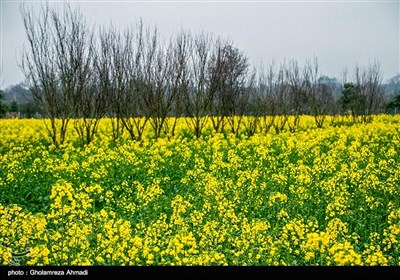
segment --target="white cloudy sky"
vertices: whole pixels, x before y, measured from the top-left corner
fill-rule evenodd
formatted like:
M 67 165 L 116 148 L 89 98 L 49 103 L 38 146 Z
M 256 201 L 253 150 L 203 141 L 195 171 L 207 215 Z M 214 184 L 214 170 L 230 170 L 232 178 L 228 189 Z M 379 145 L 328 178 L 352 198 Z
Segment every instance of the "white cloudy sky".
M 247 54 L 253 64 L 267 63 L 273 59 L 278 62 L 284 59 L 295 59 L 301 63 L 315 56 L 319 59 L 321 73 L 339 78 L 344 68 L 352 69 L 355 65 L 366 66 L 376 60 L 380 61 L 384 81 L 400 72 L 399 27 L 399 1 L 204 1 L 87 1 L 67 1 L 80 6 L 81 11 L 90 22 L 98 25 L 112 22 L 116 25 L 125 26 L 135 24 L 140 17 L 145 23 L 157 25 L 161 35 L 168 37 L 181 28 L 195 32 L 203 30 L 224 37 L 229 37 Z M 1 63 L 2 67 L 1 88 L 21 82 L 24 78 L 18 66 L 21 51 L 26 39 L 19 10 L 21 2 L 36 9 L 40 7 L 43 1 L 10 1 L 1 0 Z M 62 6 L 62 1 L 48 1 L 53 5 Z

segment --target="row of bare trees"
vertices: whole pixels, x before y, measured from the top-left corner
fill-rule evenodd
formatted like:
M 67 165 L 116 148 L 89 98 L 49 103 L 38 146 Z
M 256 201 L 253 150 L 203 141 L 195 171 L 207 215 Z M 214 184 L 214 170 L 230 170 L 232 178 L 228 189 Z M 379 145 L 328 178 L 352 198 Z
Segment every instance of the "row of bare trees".
M 251 67 L 246 56 L 230 41 L 204 33 L 194 34 L 184 31 L 166 41 L 161 38 L 156 28 L 148 28 L 140 21 L 136 26 L 120 30 L 115 27 L 102 27 L 97 31 L 87 23 L 79 11 L 66 5 L 62 13 L 45 5 L 37 16 L 32 11 L 21 5 L 21 12 L 29 44 L 23 53 L 22 67 L 35 100 L 45 116 L 50 120 L 48 128 L 54 144 L 58 145 L 64 143 L 68 124 L 72 121 L 83 145 L 90 143 L 97 132 L 99 121 L 106 116 L 110 117 L 113 140 L 118 140 L 125 129 L 135 140 L 141 140 L 146 127 L 150 125 L 156 137 L 174 134 L 178 118 L 168 120 L 169 116 L 181 117 L 197 138 L 201 137 L 208 120 L 216 132 L 228 131 L 237 134 L 242 126 L 250 136 L 258 131 L 266 133 L 272 128 L 278 133 L 285 129 L 296 130 L 303 114 L 313 115 L 317 126 L 322 127 L 327 115 L 336 115 L 348 109 L 354 115 L 366 114 L 365 122 L 378 110 L 381 92 L 381 79 L 378 66 L 374 65 L 367 70 L 356 69 L 354 82 L 346 80 L 346 85 L 355 85 L 351 93 L 345 98 L 340 99 L 340 90 L 335 82 L 319 74 L 318 60 L 308 61 L 302 68 L 294 59 L 278 65 L 274 63 L 256 70 Z M 368 110 L 355 109 L 364 105 Z M 354 101 L 356 95 L 364 96 Z M 354 104 L 346 101 L 348 96 Z

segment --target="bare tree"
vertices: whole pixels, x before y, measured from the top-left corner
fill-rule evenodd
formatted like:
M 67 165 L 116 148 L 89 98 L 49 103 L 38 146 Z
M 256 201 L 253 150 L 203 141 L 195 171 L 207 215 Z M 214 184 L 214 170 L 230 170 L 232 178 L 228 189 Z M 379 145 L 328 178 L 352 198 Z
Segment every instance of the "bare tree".
M 142 21 L 140 21 L 136 27 L 136 33 L 131 29 L 125 30 L 124 34 L 117 37 L 113 46 L 114 78 L 117 102 L 115 106 L 116 114 L 121 121 L 133 140 L 141 140 L 146 126 L 152 114 L 153 109 L 151 100 L 152 100 L 152 68 L 154 64 L 157 47 L 157 41 L 158 35 L 157 30 L 144 29 Z
M 211 85 L 213 93 L 212 114 L 212 121 L 215 132 L 223 132 L 227 122 L 230 126 L 231 132 L 237 134 L 241 123 L 245 107 L 244 105 L 247 101 L 247 97 L 245 87 L 248 69 L 248 60 L 239 49 L 233 47 L 231 42 L 219 40 L 216 45 L 216 49 L 212 60 L 213 62 L 211 69 Z
M 260 101 L 260 105 L 262 109 L 262 115 L 261 124 L 262 130 L 266 135 L 275 124 L 276 129 L 280 126 L 274 123 L 277 122 L 278 106 L 284 104 L 285 100 L 284 92 L 280 92 L 283 81 L 279 80 L 279 77 L 283 78 L 283 75 L 277 75 L 276 65 L 274 61 L 272 61 L 267 68 L 267 72 L 260 77 L 259 84 L 260 95 L 261 99 Z M 283 95 L 279 94 L 282 93 Z M 283 108 L 282 106 L 279 107 Z M 285 123 L 285 121 L 282 122 Z
M 371 122 L 373 118 L 373 115 L 379 113 L 383 102 L 384 91 L 382 85 L 382 75 L 380 71 L 380 65 L 377 61 L 367 68 L 364 78 L 363 84 L 363 88 L 366 101 L 364 112 L 362 116 L 364 122 Z
M 26 80 L 32 92 L 34 100 L 44 116 L 50 118 L 50 128 L 46 125 L 50 136 L 54 145 L 58 146 L 60 141 L 64 142 L 66 128 L 69 121 L 69 107 L 67 103 L 71 101 L 66 99 L 60 91 L 59 86 L 59 81 L 57 75 L 56 55 L 53 43 L 52 27 L 50 24 L 50 11 L 48 6 L 42 7 L 39 16 L 35 17 L 32 10 L 28 10 L 25 6 L 21 5 L 21 13 L 29 45 L 29 49 L 24 48 L 21 68 L 25 75 Z M 61 117 L 61 127 L 59 129 L 58 118 Z
M 108 98 L 107 116 L 108 116 L 111 124 L 112 132 L 112 138 L 115 145 L 122 135 L 124 130 L 124 126 L 122 122 L 122 104 L 125 104 L 124 108 L 130 107 L 131 103 L 125 103 L 124 97 L 124 93 L 127 87 L 126 82 L 126 62 L 128 58 L 127 53 L 124 48 L 124 45 L 122 41 L 124 38 L 112 25 L 108 29 L 104 28 L 99 31 L 100 41 L 108 42 L 108 61 L 109 65 L 108 70 L 109 71 L 108 75 L 102 75 L 103 83 L 108 85 L 107 87 L 109 91 Z
M 291 105 L 290 98 L 292 93 L 290 85 L 288 81 L 287 68 L 285 60 L 280 66 L 277 72 L 274 84 L 273 96 L 275 111 L 276 116 L 274 119 L 273 126 L 276 133 L 282 132 L 287 124 L 289 119 L 289 114 L 293 112 Z
M 322 82 L 319 75 L 319 68 L 318 61 L 316 58 L 312 61 L 307 61 L 304 67 L 303 72 L 303 86 L 308 98 L 307 97 L 310 114 L 314 117 L 316 125 L 319 129 L 323 126 L 324 122 L 329 111 L 329 107 L 333 105 L 334 101 L 333 96 L 333 90 L 330 85 Z
M 262 95 L 264 87 L 261 84 L 262 76 L 258 75 L 254 69 L 253 74 L 250 78 L 249 85 L 246 90 L 248 91 L 247 95 L 248 97 L 247 102 L 245 105 L 245 118 L 243 118 L 243 125 L 248 136 L 252 136 L 258 131 L 261 121 L 261 117 L 267 113 L 265 109 L 264 96 Z
M 219 39 L 215 43 L 212 53 L 211 58 L 211 62 L 208 66 L 209 70 L 208 71 L 209 74 L 208 77 L 210 85 L 211 100 L 212 100 L 210 108 L 210 117 L 215 131 L 220 132 L 224 130 L 225 123 L 225 119 L 226 115 L 224 114 L 223 109 L 221 94 L 220 92 L 223 87 L 222 82 L 223 60 L 223 54 L 222 45 Z
M 212 102 L 213 94 L 210 84 L 209 73 L 211 61 L 212 35 L 202 33 L 193 38 L 192 46 L 189 58 L 189 77 L 187 91 L 185 91 L 184 103 L 185 113 L 187 117 L 185 119 L 188 126 L 197 138 L 199 139 L 208 120 Z
M 85 91 L 90 78 L 90 74 L 91 30 L 78 9 L 72 9 L 70 5 L 66 4 L 62 14 L 47 5 L 43 6 L 37 18 L 33 11 L 21 4 L 21 13 L 30 49 L 24 49 L 22 62 L 21 66 L 33 94 L 34 99 L 44 115 L 50 119 L 50 128 L 48 128 L 53 144 L 57 146 L 65 141 L 66 132 L 70 119 L 75 115 L 75 106 L 79 97 Z
M 171 134 L 172 136 L 175 134 L 175 130 L 178 120 L 182 116 L 184 109 L 184 99 L 187 93 L 190 82 L 190 73 L 189 58 L 192 51 L 192 42 L 191 35 L 187 32 L 181 31 L 176 38 L 171 38 L 169 49 L 167 55 L 170 60 L 168 76 L 171 94 L 169 96 L 172 100 L 172 102 L 169 114 L 173 117 L 171 126 L 167 119 L 164 123 L 164 133 L 167 135 Z
M 300 115 L 304 112 L 305 106 L 307 103 L 306 98 L 306 94 L 302 83 L 302 79 L 301 70 L 296 60 L 290 60 L 288 66 L 285 70 L 286 79 L 289 85 L 290 91 L 289 97 L 290 107 L 290 116 L 288 119 L 288 126 L 291 131 L 295 131 L 299 124 L 300 120 Z
M 353 122 L 371 122 L 374 114 L 378 113 L 381 108 L 383 101 L 383 97 L 382 76 L 380 72 L 380 66 L 377 61 L 366 69 L 362 69 L 357 65 L 354 69 L 354 81 L 347 81 L 347 76 L 344 77 L 344 86 L 341 98 L 342 105 L 345 109 L 349 109 L 353 117 Z
M 132 30 L 128 28 L 121 35 L 120 31 L 114 28 L 110 28 L 107 32 L 102 34 L 102 36 L 109 37 L 111 38 L 111 60 L 112 72 L 111 77 L 113 92 L 110 96 L 111 110 L 112 114 L 110 119 L 112 126 L 114 143 L 121 137 L 124 127 L 129 133 L 131 139 L 136 139 L 135 125 L 136 123 L 134 116 L 137 116 L 137 102 L 136 85 L 134 82 L 136 79 L 137 68 L 133 44 L 133 34 Z M 137 45 L 142 45 L 139 41 Z
M 249 102 L 250 94 L 253 92 L 252 89 L 255 82 L 255 73 L 248 70 L 248 66 L 247 62 L 243 61 L 236 64 L 238 72 L 234 74 L 238 77 L 233 79 L 237 81 L 230 81 L 231 93 L 231 104 L 228 116 L 227 117 L 227 121 L 230 127 L 232 133 L 238 135 L 245 115 L 246 115 L 247 105 Z M 239 64 L 244 63 L 241 65 Z
M 171 69 L 170 65 L 171 61 L 169 57 L 171 51 L 171 48 L 166 49 L 159 45 L 158 44 L 157 37 L 153 37 L 154 40 L 152 40 L 149 46 L 149 51 L 146 55 L 145 68 L 146 66 L 145 75 L 146 91 L 143 97 L 146 110 L 150 117 L 149 121 L 153 129 L 155 138 L 160 137 L 164 127 L 167 118 L 172 108 L 175 98 L 176 92 L 172 91 L 172 86 L 169 79 L 171 75 Z
M 82 34 L 87 36 L 87 44 L 88 50 L 86 55 L 82 59 L 89 80 L 85 82 L 86 85 L 80 93 L 76 96 L 75 101 L 76 118 L 74 121 L 74 126 L 81 140 L 82 145 L 89 144 L 93 139 L 97 131 L 100 120 L 106 115 L 111 95 L 113 90 L 111 80 L 111 37 L 105 35 L 104 32 L 100 35 L 100 41 L 97 49 L 91 34 Z M 85 43 L 83 39 L 81 43 Z

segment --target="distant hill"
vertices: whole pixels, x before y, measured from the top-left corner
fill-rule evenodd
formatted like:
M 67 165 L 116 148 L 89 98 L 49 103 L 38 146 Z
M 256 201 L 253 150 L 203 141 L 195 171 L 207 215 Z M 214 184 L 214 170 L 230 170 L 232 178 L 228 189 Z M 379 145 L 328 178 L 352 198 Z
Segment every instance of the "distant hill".
M 393 99 L 396 95 L 400 94 L 400 74 L 397 74 L 386 82 L 384 85 L 385 93 L 387 98 L 389 99 Z
M 3 93 L 4 93 L 4 103 L 6 104 L 10 104 L 14 101 L 15 101 L 19 104 L 25 104 L 33 101 L 33 97 L 32 94 L 29 89 L 25 87 L 22 83 L 16 85 L 12 85 L 6 88 Z

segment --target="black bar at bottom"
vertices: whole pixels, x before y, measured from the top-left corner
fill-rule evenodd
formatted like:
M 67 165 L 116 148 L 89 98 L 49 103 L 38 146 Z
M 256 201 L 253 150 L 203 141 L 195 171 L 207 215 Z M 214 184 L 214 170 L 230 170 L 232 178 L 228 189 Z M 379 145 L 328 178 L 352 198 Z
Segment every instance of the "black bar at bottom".
M 32 278 L 50 277 L 67 278 L 74 277 L 80 279 L 98 279 L 103 277 L 121 279 L 125 278 L 134 279 L 142 279 L 142 277 L 167 277 L 171 276 L 176 278 L 185 279 L 204 277 L 210 277 L 233 276 L 242 278 L 248 278 L 250 277 L 266 279 L 278 279 L 274 277 L 285 277 L 289 276 L 297 277 L 307 277 L 317 279 L 324 279 L 320 277 L 348 277 L 352 279 L 366 279 L 370 277 L 383 277 L 391 275 L 395 275 L 400 272 L 400 266 L 378 267 L 356 266 L 358 267 L 318 266 L 250 266 L 164 266 L 11 266 L 2 266 L 0 269 L 0 279 L 6 279 L 21 278 L 25 279 Z

